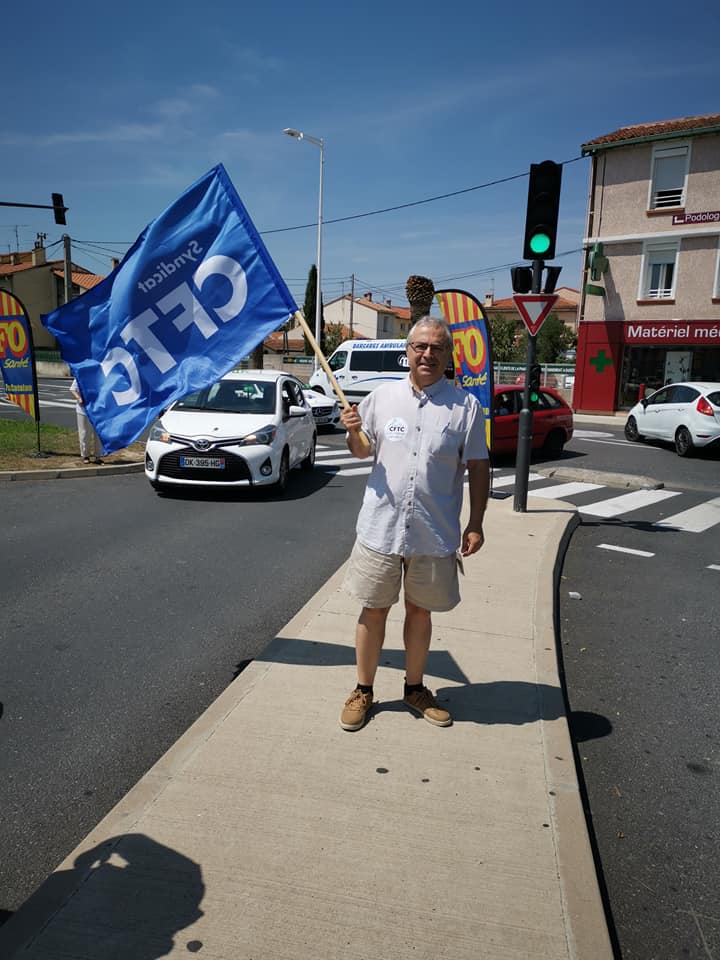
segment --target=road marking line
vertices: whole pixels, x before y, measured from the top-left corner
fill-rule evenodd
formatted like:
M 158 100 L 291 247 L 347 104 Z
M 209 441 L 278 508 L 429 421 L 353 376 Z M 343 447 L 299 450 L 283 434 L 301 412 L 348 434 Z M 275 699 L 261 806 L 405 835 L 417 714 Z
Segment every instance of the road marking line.
M 548 487 L 529 491 L 530 495 L 534 497 L 541 497 L 551 499 L 562 499 L 567 496 L 571 496 L 589 491 L 603 488 L 602 484 L 596 484 L 580 482 L 567 482 L 569 483 L 555 485 Z
M 655 553 L 635 549 L 627 548 L 609 544 L 602 543 L 597 545 L 599 548 L 649 558 L 655 556 Z
M 622 513 L 631 512 L 676 496 L 680 495 L 680 492 L 664 490 L 638 490 L 606 500 L 577 507 L 580 513 L 607 518 L 616 516 Z
M 492 483 L 492 487 L 495 488 L 509 486 L 515 483 L 516 479 L 515 475 L 509 475 L 511 476 L 497 477 L 493 476 Z M 532 481 L 545 479 L 543 475 L 530 473 L 527 480 Z
M 625 440 L 607 440 L 601 439 L 597 440 L 593 439 L 580 437 L 579 439 L 586 442 L 610 445 L 630 446 L 630 442 Z M 642 449 L 645 451 L 653 451 L 658 452 L 663 448 L 646 446 Z M 573 440 L 575 439 L 575 435 L 573 435 Z
M 316 463 L 320 466 L 325 466 L 332 467 L 353 464 L 357 465 L 360 461 L 356 458 L 349 456 L 337 458 L 336 457 L 318 456 L 316 459 Z
M 358 475 L 369 474 L 372 468 L 369 465 L 368 467 L 350 468 L 344 468 L 336 471 L 335 476 L 353 476 Z
M 677 514 L 666 518 L 654 524 L 656 526 L 671 527 L 680 531 L 698 533 L 706 530 L 720 522 L 720 496 Z
M 720 565 L 715 564 L 711 564 L 706 568 L 708 569 L 720 571 Z

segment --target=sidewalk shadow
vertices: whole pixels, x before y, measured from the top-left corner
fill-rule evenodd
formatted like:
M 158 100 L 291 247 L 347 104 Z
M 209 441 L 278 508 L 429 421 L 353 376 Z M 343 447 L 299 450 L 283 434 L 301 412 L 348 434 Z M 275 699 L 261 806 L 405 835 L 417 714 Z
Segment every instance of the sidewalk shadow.
M 50 955 L 65 954 L 87 958 L 110 955 L 138 960 L 157 960 L 173 951 L 175 934 L 204 916 L 199 906 L 205 892 L 200 866 L 190 859 L 142 834 L 123 834 L 111 838 L 78 856 L 71 869 L 53 873 L 0 930 L 0 954 L 9 955 L 36 933 L 35 944 Z M 188 941 L 185 950 L 196 952 L 202 949 L 201 941 Z M 53 925 L 52 918 L 61 910 L 59 925 Z
M 314 666 L 355 666 L 355 648 L 351 646 L 320 641 L 313 641 L 297 638 L 274 638 L 256 659 L 257 662 L 276 662 L 290 664 Z M 431 649 L 428 655 L 426 673 L 453 682 L 466 684 L 470 681 L 448 651 Z M 384 647 L 381 653 L 380 664 L 402 672 L 405 670 L 405 650 Z M 236 668 L 236 676 L 247 665 L 247 661 L 241 661 Z
M 454 722 L 471 722 L 484 725 L 495 724 L 520 725 L 545 720 L 554 720 L 566 715 L 562 688 L 544 684 L 538 684 L 521 681 L 506 680 L 483 683 L 468 683 L 464 686 L 439 688 L 436 692 L 438 701 L 451 712 Z

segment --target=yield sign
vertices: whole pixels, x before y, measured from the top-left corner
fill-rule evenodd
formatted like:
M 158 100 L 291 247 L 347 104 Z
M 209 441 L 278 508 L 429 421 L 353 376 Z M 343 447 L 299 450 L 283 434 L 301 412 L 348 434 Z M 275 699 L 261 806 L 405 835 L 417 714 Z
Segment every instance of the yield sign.
M 512 298 L 521 317 L 531 335 L 536 335 L 540 327 L 551 311 L 558 299 L 558 294 L 515 294 Z

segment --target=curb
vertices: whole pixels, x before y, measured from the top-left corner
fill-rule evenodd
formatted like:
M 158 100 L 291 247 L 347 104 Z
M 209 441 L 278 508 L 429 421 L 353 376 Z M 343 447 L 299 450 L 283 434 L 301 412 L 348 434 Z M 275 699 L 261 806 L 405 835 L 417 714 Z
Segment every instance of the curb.
M 540 468 L 536 471 L 545 477 L 575 481 L 601 484 L 606 486 L 630 489 L 659 489 L 664 488 L 664 483 L 648 477 L 629 475 L 624 474 L 565 467 L 560 466 L 544 469 Z
M 111 464 L 96 467 L 72 468 L 51 470 L 0 471 L 0 481 L 10 482 L 15 481 L 42 481 L 60 479 L 67 479 L 136 473 L 144 471 L 144 462 L 139 462 L 127 464 Z

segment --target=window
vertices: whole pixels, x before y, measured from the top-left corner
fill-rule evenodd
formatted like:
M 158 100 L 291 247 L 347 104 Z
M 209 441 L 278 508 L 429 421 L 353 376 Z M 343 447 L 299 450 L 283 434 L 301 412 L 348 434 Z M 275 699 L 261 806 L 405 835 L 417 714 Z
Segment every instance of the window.
M 639 295 L 640 300 L 673 299 L 675 290 L 676 263 L 679 249 L 679 241 L 675 242 L 655 243 L 646 244 L 644 264 L 642 283 Z
M 347 351 L 338 351 L 333 354 L 328 363 L 330 369 L 334 372 L 344 367 L 347 361 Z
M 658 209 L 683 207 L 685 203 L 685 192 L 689 155 L 689 145 L 680 145 L 669 148 L 656 148 L 653 153 L 649 209 Z
M 670 403 L 691 403 L 699 396 L 699 392 L 693 388 L 685 385 L 678 385 L 673 387 L 670 393 Z
M 407 371 L 409 367 L 405 350 L 356 350 L 351 353 L 350 370 L 357 371 L 388 372 Z
M 670 391 L 666 388 L 658 391 L 648 398 L 647 404 L 652 406 L 664 404 L 670 402 Z
M 541 391 L 540 394 L 540 405 L 548 409 L 555 409 L 562 408 L 563 404 L 559 399 L 548 393 Z

